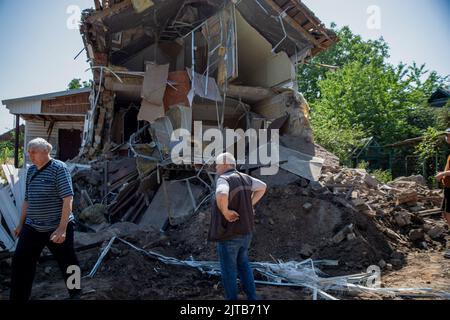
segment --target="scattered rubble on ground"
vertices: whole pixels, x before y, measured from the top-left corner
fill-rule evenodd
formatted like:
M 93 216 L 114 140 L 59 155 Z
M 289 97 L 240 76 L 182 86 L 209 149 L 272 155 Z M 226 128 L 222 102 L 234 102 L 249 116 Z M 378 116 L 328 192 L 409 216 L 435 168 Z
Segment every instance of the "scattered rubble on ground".
M 283 261 L 326 260 L 338 261 L 338 266 L 322 266 L 322 271 L 331 276 L 340 276 L 365 272 L 370 265 L 378 265 L 383 273 L 401 272 L 407 265 L 408 256 L 415 253 L 440 254 L 449 238 L 448 230 L 440 216 L 439 204 L 441 195 L 440 190 L 431 190 L 423 184 L 421 177 L 399 178 L 385 185 L 379 182 L 363 170 L 333 167 L 332 171 L 324 171 L 317 182 L 310 182 L 298 176 L 286 185 L 270 185 L 268 192 L 256 209 L 256 228 L 250 255 L 252 261 L 265 262 Z M 76 214 L 82 220 L 75 237 L 83 270 L 87 275 L 95 264 L 100 252 L 114 236 L 126 239 L 138 247 L 182 260 L 217 261 L 214 244 L 206 242 L 209 220 L 208 201 L 202 204 L 181 222 L 172 226 L 168 222 L 162 234 L 160 228 L 112 218 L 106 209 L 109 203 L 100 204 L 103 197 L 100 193 L 97 197 L 89 197 L 92 202 Z M 94 278 L 86 280 L 90 288 L 99 287 L 98 291 L 88 294 L 85 298 L 146 298 L 163 299 L 165 289 L 162 281 L 151 275 L 142 285 L 142 292 L 131 288 L 141 276 L 133 273 L 139 269 L 133 268 L 131 273 L 113 272 L 112 265 L 124 265 L 140 259 L 139 268 L 149 267 L 155 265 L 162 278 L 182 277 L 177 282 L 182 290 L 168 298 L 195 298 L 220 299 L 220 286 L 217 290 L 218 279 L 192 270 L 183 271 L 181 266 L 167 266 L 142 255 L 119 243 L 111 249 Z M 260 289 L 264 297 L 281 299 L 283 295 L 293 298 L 306 298 L 311 294 L 307 289 L 278 288 L 271 293 L 272 288 L 265 287 Z M 74 184 L 79 179 L 85 191 L 92 188 L 85 176 L 74 170 Z M 398 196 L 406 192 L 416 192 L 415 200 L 398 204 Z M 130 296 L 112 284 L 114 278 L 124 287 L 130 289 Z M 189 280 L 199 284 L 196 289 L 186 289 Z M 339 298 L 363 298 L 364 295 L 344 295 Z M 108 284 L 109 280 L 117 292 L 113 294 Z M 91 169 L 93 177 L 104 177 Z M 7 278 L 1 282 L 6 293 Z M 94 179 L 89 179 L 94 186 L 99 183 Z M 215 289 L 208 294 L 208 284 Z M 281 176 L 291 173 L 280 171 Z M 160 283 L 158 288 L 154 289 L 155 283 Z M 275 177 L 262 176 L 269 180 Z M 260 274 L 258 279 L 265 280 Z M 56 283 L 59 278 L 53 277 Z
M 354 280 L 351 275 L 366 272 L 369 266 L 378 265 L 384 273 L 401 272 L 412 253 L 440 253 L 449 239 L 448 228 L 440 217 L 441 190 L 429 190 L 422 176 L 402 177 L 384 185 L 362 169 L 341 168 L 337 157 L 315 143 L 309 121 L 309 106 L 302 94 L 296 91 L 296 65 L 305 59 L 313 57 L 337 41 L 335 33 L 325 28 L 302 2 L 290 1 L 287 7 L 279 1 L 189 1 L 173 0 L 161 2 L 124 0 L 120 1 L 95 1 L 95 10 L 84 10 L 81 31 L 94 78 L 80 155 L 67 163 L 74 185 L 74 213 L 78 220 L 75 241 L 83 274 L 89 274 L 105 248 L 109 247 L 94 277 L 85 278 L 85 299 L 220 299 L 222 291 L 217 278 L 179 265 L 168 265 L 146 254 L 149 250 L 178 261 L 216 261 L 215 245 L 206 241 L 209 221 L 209 206 L 214 188 L 215 175 L 210 159 L 202 159 L 202 132 L 213 127 L 221 132 L 227 129 L 279 129 L 280 154 L 278 175 L 263 175 L 264 165 L 245 163 L 240 169 L 267 182 L 268 192 L 256 209 L 255 233 L 250 253 L 252 261 L 278 263 L 327 260 L 338 261 L 337 265 L 322 265 L 320 277 L 343 276 Z M 14 240 L 11 234 L 17 224 L 25 186 L 25 170 L 3 166 L 8 183 L 0 188 L 0 242 L 0 298 L 7 296 Z M 57 267 L 44 251 L 33 294 L 37 298 L 63 298 L 64 294 Z M 312 299 L 324 287 L 299 280 L 307 288 L 258 287 L 259 296 L 268 299 Z M 193 132 L 187 143 L 195 149 L 190 163 L 176 164 L 171 154 L 175 146 L 170 137 L 177 128 Z M 113 237 L 124 239 L 141 250 L 137 251 L 124 243 L 112 244 Z M 227 150 L 235 150 L 238 140 L 222 145 Z M 195 121 L 201 121 L 200 137 L 195 136 Z M 351 293 L 340 288 L 338 297 L 345 298 Z M 258 281 L 269 280 L 259 271 Z M 393 289 L 387 293 L 395 296 L 398 292 Z M 261 56 L 253 56 L 256 47 Z M 260 148 L 264 139 L 258 138 Z

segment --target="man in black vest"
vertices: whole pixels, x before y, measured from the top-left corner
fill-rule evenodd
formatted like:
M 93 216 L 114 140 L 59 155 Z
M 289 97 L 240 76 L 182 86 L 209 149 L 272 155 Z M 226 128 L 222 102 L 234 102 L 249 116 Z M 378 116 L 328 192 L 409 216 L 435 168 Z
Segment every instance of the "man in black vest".
M 216 157 L 216 170 L 218 178 L 216 184 L 215 200 L 212 204 L 212 210 L 211 223 L 208 237 L 209 241 L 217 241 L 217 250 L 221 267 L 222 282 L 227 300 L 237 300 L 238 293 L 237 286 L 237 276 L 239 275 L 243 289 L 249 300 L 257 300 L 253 274 L 248 257 L 248 251 L 251 241 L 254 224 L 254 211 L 253 207 L 262 197 L 266 190 L 266 184 L 261 181 L 236 170 L 236 161 L 231 153 L 222 153 Z

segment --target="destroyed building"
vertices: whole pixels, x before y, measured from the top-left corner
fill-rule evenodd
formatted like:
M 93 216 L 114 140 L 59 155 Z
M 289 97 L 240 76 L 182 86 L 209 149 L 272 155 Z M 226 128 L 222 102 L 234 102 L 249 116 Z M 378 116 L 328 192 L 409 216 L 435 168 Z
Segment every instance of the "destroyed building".
M 95 184 L 101 187 L 91 191 L 90 197 L 103 199 L 109 216 L 116 221 L 131 221 L 163 228 L 169 219 L 170 224 L 177 224 L 178 218 L 192 212 L 208 199 L 204 195 L 214 181 L 213 173 L 201 167 L 209 161 L 197 154 L 193 155 L 201 166 L 173 166 L 170 152 L 174 145 L 171 139 L 173 131 L 181 128 L 194 133 L 194 121 L 201 121 L 200 138 L 193 133 L 190 138 L 191 145 L 205 147 L 200 140 L 204 131 L 210 128 L 224 129 L 280 129 L 281 139 L 284 145 L 280 147 L 282 168 L 310 180 L 317 180 L 323 160 L 314 156 L 315 149 L 309 121 L 309 105 L 297 90 L 296 79 L 296 65 L 325 50 L 337 41 L 336 35 L 325 27 L 305 5 L 298 1 L 246 1 L 113 1 L 95 2 L 97 8 L 83 11 L 80 30 L 94 78 L 90 99 L 91 105 L 86 117 L 80 154 L 75 161 L 89 163 L 101 171 Z M 224 149 L 234 151 L 235 140 L 225 142 Z M 85 173 L 86 179 L 95 180 L 96 175 Z M 80 192 L 89 193 L 80 186 Z M 74 181 L 82 176 L 81 171 Z M 164 186 L 166 180 L 171 182 Z
M 157 128 L 162 128 L 161 134 L 169 134 L 174 129 L 182 127 L 192 132 L 192 121 L 202 121 L 205 131 L 208 127 L 229 128 L 267 128 L 271 122 L 278 119 L 275 125 L 282 128 L 282 132 L 296 137 L 308 143 L 312 143 L 312 134 L 309 124 L 308 106 L 301 94 L 296 91 L 296 64 L 325 50 L 337 41 L 336 35 L 325 27 L 304 4 L 298 1 L 255 1 L 251 0 L 237 1 L 134 1 L 96 1 L 96 10 L 87 10 L 83 12 L 81 31 L 94 76 L 95 87 L 91 97 L 91 107 L 85 126 L 82 153 L 92 157 L 112 150 L 127 148 L 130 137 L 144 125 L 142 121 L 150 122 L 154 140 L 158 139 Z M 162 148 L 163 141 L 156 141 Z
M 80 29 L 94 79 L 85 120 L 79 156 L 67 162 L 75 188 L 74 210 L 78 221 L 75 242 L 87 286 L 92 286 L 90 298 L 122 299 L 143 298 L 167 299 L 218 298 L 220 290 L 206 277 L 217 275 L 213 246 L 206 241 L 209 218 L 209 204 L 214 188 L 214 172 L 205 158 L 198 164 L 174 165 L 170 156 L 172 132 L 181 127 L 193 133 L 194 121 L 201 121 L 203 129 L 280 129 L 280 170 L 276 176 L 262 176 L 259 165 L 243 165 L 241 169 L 269 183 L 268 192 L 256 209 L 254 244 L 250 253 L 252 261 L 275 261 L 275 263 L 254 263 L 258 281 L 304 288 L 313 291 L 313 298 L 336 299 L 326 292 L 333 290 L 397 295 L 426 292 L 442 298 L 442 292 L 384 288 L 378 291 L 360 284 L 372 275 L 366 268 L 375 263 L 388 272 L 405 265 L 405 255 L 413 248 L 443 248 L 448 232 L 442 221 L 434 219 L 439 213 L 440 192 L 427 187 L 420 177 L 401 178 L 389 184 L 379 182 L 363 169 L 339 168 L 339 159 L 314 143 L 313 134 L 309 122 L 309 107 L 296 85 L 296 66 L 327 49 L 338 40 L 300 0 L 141 0 L 105 1 L 95 0 L 95 9 L 84 10 Z M 9 184 L 0 189 L 0 209 L 10 231 L 0 229 L 0 236 L 7 249 L 14 250 L 14 241 L 10 235 L 18 221 L 25 171 L 3 166 Z M 270 299 L 300 297 L 283 289 L 276 290 L 269 286 L 265 296 Z M 317 266 L 332 268 L 326 271 L 339 276 L 325 278 Z M 192 134 L 191 143 L 195 146 L 202 143 Z M 181 269 L 187 266 L 199 269 L 198 273 Z M 448 281 L 442 281 L 439 291 L 448 288 Z M 42 289 L 39 297 L 49 297 Z M 291 272 L 295 279 L 282 275 Z M 140 254 L 150 258 L 150 262 L 143 259 Z M 357 274 L 344 277 L 349 271 Z M 95 274 L 102 279 L 96 283 Z M 234 148 L 234 143 L 223 147 Z

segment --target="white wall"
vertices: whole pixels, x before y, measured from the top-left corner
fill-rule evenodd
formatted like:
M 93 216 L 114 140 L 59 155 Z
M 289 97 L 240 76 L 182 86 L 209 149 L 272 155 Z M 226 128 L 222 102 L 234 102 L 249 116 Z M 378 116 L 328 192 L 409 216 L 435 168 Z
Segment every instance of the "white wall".
M 267 88 L 279 85 L 285 82 L 295 81 L 296 76 L 295 67 L 285 52 L 271 53 L 272 45 L 255 29 L 246 21 L 238 11 L 236 11 L 237 36 L 239 69 L 237 83 L 241 83 L 250 86 L 259 86 Z

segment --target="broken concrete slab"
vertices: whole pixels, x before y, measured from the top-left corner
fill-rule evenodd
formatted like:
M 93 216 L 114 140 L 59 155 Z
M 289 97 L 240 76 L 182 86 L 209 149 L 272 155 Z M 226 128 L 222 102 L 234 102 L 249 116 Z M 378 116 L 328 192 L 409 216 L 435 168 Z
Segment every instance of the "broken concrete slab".
M 312 181 L 317 181 L 321 173 L 321 170 L 324 160 L 320 158 L 314 157 L 279 145 L 280 155 L 280 161 L 287 159 L 287 163 L 281 163 L 280 166 L 283 169 L 302 177 Z
M 156 106 L 162 106 L 163 102 L 164 94 L 166 89 L 169 70 L 169 64 L 162 65 L 158 65 L 154 63 L 148 62 L 146 64 L 146 71 L 144 76 L 144 80 L 142 88 L 142 98 L 146 100 L 149 103 Z
M 103 243 L 105 241 L 109 241 L 113 236 L 120 237 L 124 237 L 128 235 L 132 235 L 136 233 L 143 228 L 136 224 L 128 222 L 119 222 L 112 225 L 106 229 L 98 232 L 92 233 L 81 232 L 75 231 L 74 236 L 74 240 L 75 248 L 87 247 Z
M 141 103 L 141 105 L 138 116 L 138 120 L 144 120 L 149 122 L 153 122 L 159 118 L 163 117 L 165 116 L 164 107 L 161 105 L 155 105 L 151 103 L 144 99 L 143 99 Z
M 167 157 L 172 146 L 171 138 L 173 131 L 173 127 L 171 122 L 169 118 L 164 116 L 155 120 L 151 127 L 152 132 L 157 144 L 160 151 Z
M 192 132 L 192 108 L 187 107 L 183 105 L 172 105 L 166 113 L 167 116 L 170 120 L 172 124 L 174 130 L 179 129 L 184 129 L 190 131 L 188 132 Z
M 292 173 L 281 168 L 280 167 L 277 174 L 273 175 L 262 175 L 261 173 L 261 169 L 258 169 L 252 172 L 251 175 L 256 178 L 261 180 L 267 184 L 271 186 L 281 186 L 286 185 L 297 182 L 301 179 L 299 176 Z
M 139 175 L 143 180 L 143 178 L 148 176 L 152 171 L 156 169 L 157 165 L 157 162 L 152 160 L 141 158 L 143 157 L 137 157 L 136 161 L 137 169 L 139 173 Z
M 152 63 L 146 63 L 146 71 L 142 88 L 142 101 L 138 116 L 138 120 L 144 120 L 152 122 L 161 117 L 166 113 L 163 104 L 164 95 L 166 88 L 169 68 L 169 64 L 159 65 Z
M 192 214 L 197 204 L 197 200 L 203 190 L 201 187 L 191 184 L 193 183 L 178 181 L 164 181 L 158 190 L 146 212 L 143 215 L 139 223 L 142 226 L 152 226 L 157 229 L 162 229 L 168 220 L 171 225 L 176 225 L 182 222 Z
M 244 86 L 240 85 L 234 85 L 230 84 L 227 88 L 227 96 L 234 98 L 240 99 L 247 103 L 254 103 L 264 99 L 271 98 L 274 94 L 272 90 L 261 87 Z

